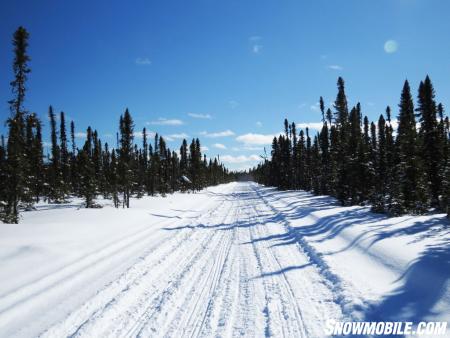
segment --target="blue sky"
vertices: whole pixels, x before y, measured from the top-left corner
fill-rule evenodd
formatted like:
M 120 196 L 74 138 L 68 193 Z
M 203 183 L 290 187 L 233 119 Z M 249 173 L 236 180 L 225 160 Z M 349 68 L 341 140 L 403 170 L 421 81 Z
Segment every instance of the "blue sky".
M 450 2 L 434 0 L 258 1 L 227 0 L 157 1 L 84 1 L 30 0 L 26 1 L 3 1 L 0 5 L 0 111 L 3 122 L 9 114 L 7 102 L 11 95 L 9 84 L 12 78 L 11 62 L 12 58 L 11 36 L 19 25 L 25 26 L 31 35 L 29 52 L 32 58 L 26 108 L 38 113 L 48 128 L 47 112 L 49 104 L 75 121 L 77 131 L 81 133 L 90 125 L 97 129 L 103 140 L 113 144 L 120 114 L 128 107 L 134 118 L 137 132 L 144 127 L 167 137 L 171 148 L 178 149 L 182 137 L 200 137 L 209 157 L 219 154 L 230 168 L 237 169 L 254 165 L 270 137 L 281 130 L 284 117 L 303 125 L 320 122 L 320 114 L 316 104 L 321 94 L 328 104 L 335 99 L 337 76 L 344 76 L 350 103 L 361 102 L 364 114 L 375 120 L 388 103 L 396 115 L 401 87 L 406 77 L 410 80 L 415 95 L 419 81 L 429 74 L 435 86 L 438 100 L 446 106 L 450 105 L 450 20 Z

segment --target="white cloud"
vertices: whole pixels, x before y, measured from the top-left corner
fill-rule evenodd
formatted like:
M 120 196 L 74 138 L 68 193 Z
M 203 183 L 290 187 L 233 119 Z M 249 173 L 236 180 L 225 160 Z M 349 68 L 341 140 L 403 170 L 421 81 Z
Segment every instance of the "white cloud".
M 247 145 L 268 145 L 272 143 L 274 136 L 278 136 L 277 135 L 271 134 L 266 134 L 246 133 L 248 134 L 241 135 L 236 138 L 237 141 L 243 143 Z
M 263 48 L 263 45 L 261 44 L 262 38 L 261 36 L 253 36 L 249 37 L 249 42 L 251 46 L 251 49 L 254 54 L 259 54 Z
M 147 122 L 147 124 L 158 125 L 168 125 L 175 126 L 182 125 L 185 123 L 181 120 L 177 119 L 173 119 L 159 118 L 159 119 L 155 121 Z
M 76 132 L 75 135 L 76 138 L 86 138 L 87 136 L 86 132 Z
M 260 146 L 244 146 L 240 147 L 232 147 L 231 150 L 234 151 L 263 151 L 264 149 L 264 147 Z
M 257 121 L 256 124 L 257 127 L 262 127 L 262 125 L 263 125 L 261 121 Z
M 259 44 L 256 44 L 252 46 L 252 52 L 256 54 L 259 54 L 261 51 L 263 47 L 263 46 Z
M 135 131 L 134 133 L 133 131 L 133 136 L 136 138 L 143 138 L 143 135 L 141 131 Z
M 398 50 L 398 45 L 397 41 L 393 40 L 387 40 L 384 45 L 384 48 L 385 52 L 389 54 L 394 53 Z
M 141 139 L 143 138 L 143 134 L 142 131 L 135 131 L 133 134 L 134 137 L 137 138 Z M 147 139 L 151 138 L 155 136 L 155 132 L 150 131 L 146 131 L 147 137 Z
M 220 160 L 225 163 L 234 163 L 232 164 L 241 163 L 252 162 L 261 160 L 261 158 L 257 155 L 251 155 L 247 156 L 243 155 L 236 156 L 230 155 L 222 155 L 221 157 L 220 155 Z
M 215 138 L 232 136 L 236 134 L 233 131 L 229 130 L 224 130 L 226 131 L 216 132 L 210 133 L 206 131 L 200 132 L 200 135 L 210 138 Z
M 212 119 L 212 116 L 209 114 L 192 113 L 188 113 L 188 117 L 189 116 L 193 118 L 202 119 Z
M 178 133 L 174 134 L 171 134 L 166 137 L 170 137 L 172 139 L 185 139 L 189 138 L 189 135 L 185 133 Z
M 214 145 L 213 143 L 213 147 L 217 148 L 218 149 L 227 149 L 227 147 L 223 144 L 219 143 L 215 143 Z
M 135 63 L 138 65 L 151 65 L 151 63 L 152 63 L 150 59 L 146 57 L 144 58 L 138 57 L 137 59 L 136 57 Z
M 321 122 L 311 122 L 307 123 L 296 123 L 296 127 L 299 131 L 301 129 L 305 129 L 307 128 L 319 131 L 322 129 L 323 125 L 323 123 Z
M 333 70 L 339 70 L 337 71 L 343 70 L 343 67 L 339 65 L 328 65 L 327 68 Z
M 209 149 L 207 146 L 201 146 L 201 150 L 202 152 L 206 152 L 210 150 Z

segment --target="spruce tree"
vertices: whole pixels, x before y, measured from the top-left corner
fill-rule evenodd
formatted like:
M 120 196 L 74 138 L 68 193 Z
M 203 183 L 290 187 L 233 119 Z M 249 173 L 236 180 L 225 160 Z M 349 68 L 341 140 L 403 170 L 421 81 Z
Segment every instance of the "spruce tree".
M 25 180 L 25 171 L 28 165 L 27 159 L 25 156 L 26 151 L 25 136 L 25 124 L 26 112 L 24 105 L 26 90 L 26 81 L 30 72 L 28 64 L 30 58 L 27 53 L 29 35 L 25 28 L 19 27 L 14 34 L 13 38 L 14 54 L 13 68 L 14 76 L 14 80 L 10 83 L 14 97 L 9 102 L 10 106 L 11 116 L 7 121 L 9 130 L 7 146 L 7 158 L 6 162 L 7 180 L 6 188 L 7 194 L 7 201 L 4 216 L 4 220 L 8 223 L 18 223 L 19 215 L 19 204 L 27 188 Z
M 48 112 L 49 116 L 51 131 L 51 156 L 49 172 L 49 196 L 50 200 L 56 203 L 60 203 L 63 198 L 63 194 L 61 170 L 61 156 L 60 147 L 58 143 L 57 129 L 56 124 L 56 118 L 51 105 Z
M 80 187 L 80 192 L 85 200 L 85 208 L 91 208 L 96 206 L 94 202 L 96 194 L 95 179 L 94 180 L 95 173 L 94 166 L 92 160 L 92 131 L 90 126 L 87 131 L 87 138 L 84 145 L 82 150 L 78 152 L 78 162 L 77 166 L 79 170 L 79 174 L 81 182 Z
M 133 132 L 134 126 L 132 118 L 127 107 L 124 114 L 120 119 L 120 146 L 119 169 L 120 183 L 122 188 L 123 196 L 123 207 L 130 208 L 130 197 L 134 179 L 132 171 L 130 169 L 132 165 L 133 139 L 134 137 Z
M 417 150 L 417 137 L 416 124 L 414 112 L 414 106 L 408 81 L 406 79 L 402 92 L 399 107 L 400 110 L 398 118 L 399 123 L 397 131 L 396 146 L 396 169 L 397 186 L 394 192 L 396 194 L 392 212 L 398 213 L 409 212 L 420 213 L 426 210 L 426 187 L 423 178 L 422 163 Z
M 71 177 L 70 170 L 70 156 L 68 148 L 67 139 L 65 116 L 64 112 L 60 112 L 60 155 L 61 177 L 62 181 L 61 186 L 61 190 L 62 198 L 65 199 L 65 197 L 69 192 L 71 187 L 70 186 Z
M 441 189 L 441 183 L 443 172 L 442 159 L 443 155 L 442 150 L 441 138 L 439 134 L 437 116 L 437 109 L 435 99 L 435 95 L 433 86 L 428 75 L 425 80 L 419 84 L 418 106 L 416 110 L 418 113 L 420 125 L 419 136 L 419 151 L 423 164 L 427 187 L 431 194 L 431 205 L 436 208 L 439 204 L 439 197 Z
M 348 140 L 350 132 L 349 131 L 349 126 L 347 98 L 346 98 L 344 81 L 340 76 L 338 79 L 338 93 L 334 105 L 335 110 L 336 130 L 338 135 L 337 154 L 337 180 L 336 184 L 337 198 L 343 205 L 347 203 L 349 196 L 349 170 L 348 166 L 350 162 L 350 156 L 348 148 L 349 141 Z

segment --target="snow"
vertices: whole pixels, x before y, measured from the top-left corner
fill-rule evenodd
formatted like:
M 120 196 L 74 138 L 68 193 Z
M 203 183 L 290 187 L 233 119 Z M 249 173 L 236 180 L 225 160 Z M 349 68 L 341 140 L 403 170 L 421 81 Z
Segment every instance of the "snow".
M 450 246 L 449 223 L 442 214 L 389 218 L 369 212 L 367 207 L 340 207 L 333 198 L 292 191 L 282 192 L 249 182 L 239 182 L 209 188 L 194 194 L 178 193 L 165 197 L 147 197 L 131 200 L 131 209 L 114 209 L 108 201 L 99 201 L 103 209 L 82 209 L 79 199 L 63 205 L 39 204 L 36 211 L 25 212 L 19 225 L 0 224 L 0 337 L 53 337 L 76 336 L 84 337 L 213 336 L 261 336 L 322 337 L 325 320 L 357 320 L 448 321 L 450 316 Z

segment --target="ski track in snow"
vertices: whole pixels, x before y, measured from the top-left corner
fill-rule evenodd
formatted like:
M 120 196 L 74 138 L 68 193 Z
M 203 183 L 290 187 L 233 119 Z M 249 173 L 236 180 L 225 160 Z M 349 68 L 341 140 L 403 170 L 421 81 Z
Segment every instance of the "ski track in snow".
M 192 196 L 194 205 L 201 205 L 195 217 L 188 217 L 188 210 L 175 217 L 165 218 L 113 242 L 29 283 L 0 296 L 0 332 L 7 332 L 7 336 L 74 337 L 273 337 L 323 337 L 323 321 L 330 318 L 338 320 L 351 320 L 355 307 L 351 300 L 363 297 L 356 290 L 351 296 L 347 292 L 353 288 L 345 284 L 329 267 L 318 251 L 294 231 L 279 205 L 262 193 L 258 185 L 251 183 L 232 183 L 224 186 L 216 192 L 207 190 Z M 10 324 L 23 313 L 32 314 L 45 309 L 42 304 L 56 303 L 68 294 L 85 297 L 61 318 L 35 332 L 26 325 L 18 331 L 2 331 L 1 327 Z M 104 281 L 89 297 L 79 291 L 87 284 L 103 275 Z M 296 239 L 289 242 L 280 242 L 287 234 Z M 115 268 L 118 272 L 110 275 L 105 272 Z

